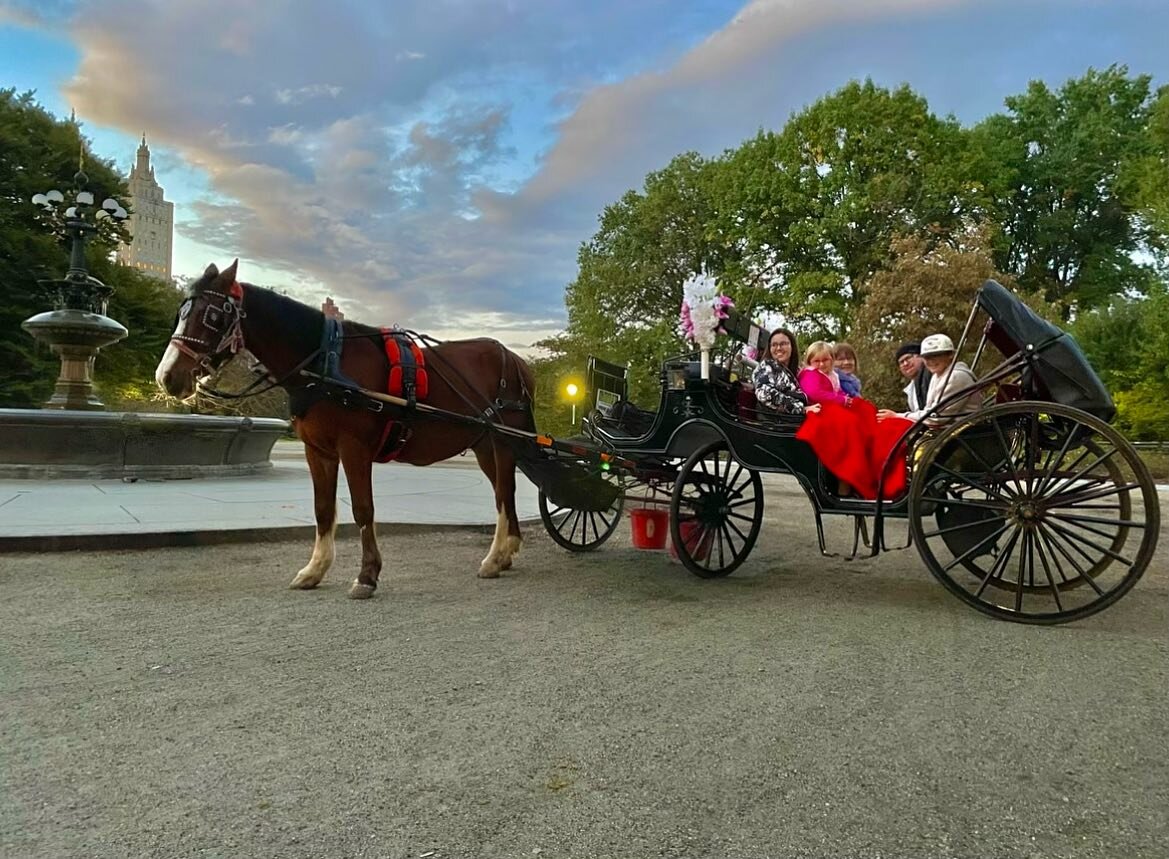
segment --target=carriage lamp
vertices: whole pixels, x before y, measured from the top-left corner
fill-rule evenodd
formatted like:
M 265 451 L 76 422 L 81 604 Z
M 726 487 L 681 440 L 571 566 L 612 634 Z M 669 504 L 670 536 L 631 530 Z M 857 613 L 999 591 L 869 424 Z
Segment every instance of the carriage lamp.
M 571 422 L 574 427 L 576 424 L 575 410 L 576 406 L 576 400 L 580 392 L 579 386 L 575 382 L 570 382 L 565 385 L 564 392 L 571 402 Z

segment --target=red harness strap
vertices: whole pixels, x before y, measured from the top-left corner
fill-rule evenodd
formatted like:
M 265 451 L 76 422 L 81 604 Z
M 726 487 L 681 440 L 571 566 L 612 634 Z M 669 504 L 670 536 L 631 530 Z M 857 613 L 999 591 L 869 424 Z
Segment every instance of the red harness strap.
M 381 328 L 389 369 L 386 390 L 388 394 L 413 401 L 424 401 L 428 395 L 428 376 L 422 351 L 416 343 L 388 328 Z M 382 433 L 376 461 L 387 462 L 396 459 L 413 432 L 408 423 L 391 419 L 387 421 Z

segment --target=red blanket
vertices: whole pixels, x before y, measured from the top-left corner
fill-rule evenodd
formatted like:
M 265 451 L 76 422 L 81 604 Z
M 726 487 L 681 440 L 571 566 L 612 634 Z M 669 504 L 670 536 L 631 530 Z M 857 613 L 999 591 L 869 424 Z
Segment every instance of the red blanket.
M 828 470 L 840 479 L 850 484 L 862 498 L 876 500 L 879 471 L 891 451 L 897 448 L 885 476 L 883 495 L 886 499 L 895 498 L 906 491 L 907 480 L 904 445 L 899 444 L 905 431 L 914 424 L 910 421 L 896 416 L 877 422 L 875 406 L 866 400 L 856 397 L 849 408 L 833 403 L 822 403 L 820 413 L 809 413 L 795 436 L 808 443 Z

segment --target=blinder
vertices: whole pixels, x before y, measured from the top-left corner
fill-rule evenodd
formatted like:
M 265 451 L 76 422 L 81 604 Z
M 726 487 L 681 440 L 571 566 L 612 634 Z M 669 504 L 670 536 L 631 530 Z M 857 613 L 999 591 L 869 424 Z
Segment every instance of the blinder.
M 176 315 L 175 328 L 176 332 L 180 323 L 188 319 L 194 309 L 196 298 L 203 297 L 209 299 L 203 310 L 201 321 L 203 337 L 199 337 L 184 333 L 175 333 L 170 340 L 176 347 L 197 361 L 198 365 L 212 372 L 218 370 L 244 345 L 241 322 L 246 315 L 242 308 L 243 288 L 236 281 L 227 294 L 206 290 L 188 295 L 181 304 Z

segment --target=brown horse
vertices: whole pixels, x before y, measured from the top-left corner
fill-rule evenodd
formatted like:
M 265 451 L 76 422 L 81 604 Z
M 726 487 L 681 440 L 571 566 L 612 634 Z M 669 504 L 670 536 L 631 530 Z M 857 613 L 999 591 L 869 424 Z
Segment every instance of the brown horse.
M 306 366 L 319 373 L 320 362 L 309 358 L 321 350 L 324 314 L 270 290 L 236 281 L 237 260 L 221 273 L 212 264 L 191 287 L 180 309 L 176 329 L 156 371 L 156 381 L 169 394 L 183 399 L 193 394 L 197 382 L 222 365 L 240 348 L 245 346 L 292 396 L 302 392 L 311 381 L 298 371 Z M 373 595 L 383 563 L 375 535 L 372 470 L 389 416 L 360 407 L 347 407 L 327 398 L 313 403 L 303 415 L 292 420 L 302 442 L 313 481 L 316 533 L 312 557 L 289 584 L 294 589 L 315 589 L 334 560 L 338 466 L 344 467 L 362 545 L 362 565 L 348 595 L 359 600 Z M 523 360 L 496 341 L 482 338 L 441 343 L 422 350 L 429 377 L 428 406 L 470 416 L 492 415 L 492 419 L 520 429 L 535 430 L 531 415 L 534 376 Z M 414 411 L 407 420 L 412 432 L 396 460 L 424 467 L 470 449 L 494 488 L 497 518 L 494 540 L 477 573 L 490 579 L 509 567 L 522 542 L 515 504 L 515 455 L 506 443 L 482 425 L 432 417 Z M 345 320 L 340 372 L 362 388 L 385 391 L 389 365 L 378 329 Z M 493 409 L 499 402 L 520 399 L 525 408 Z

